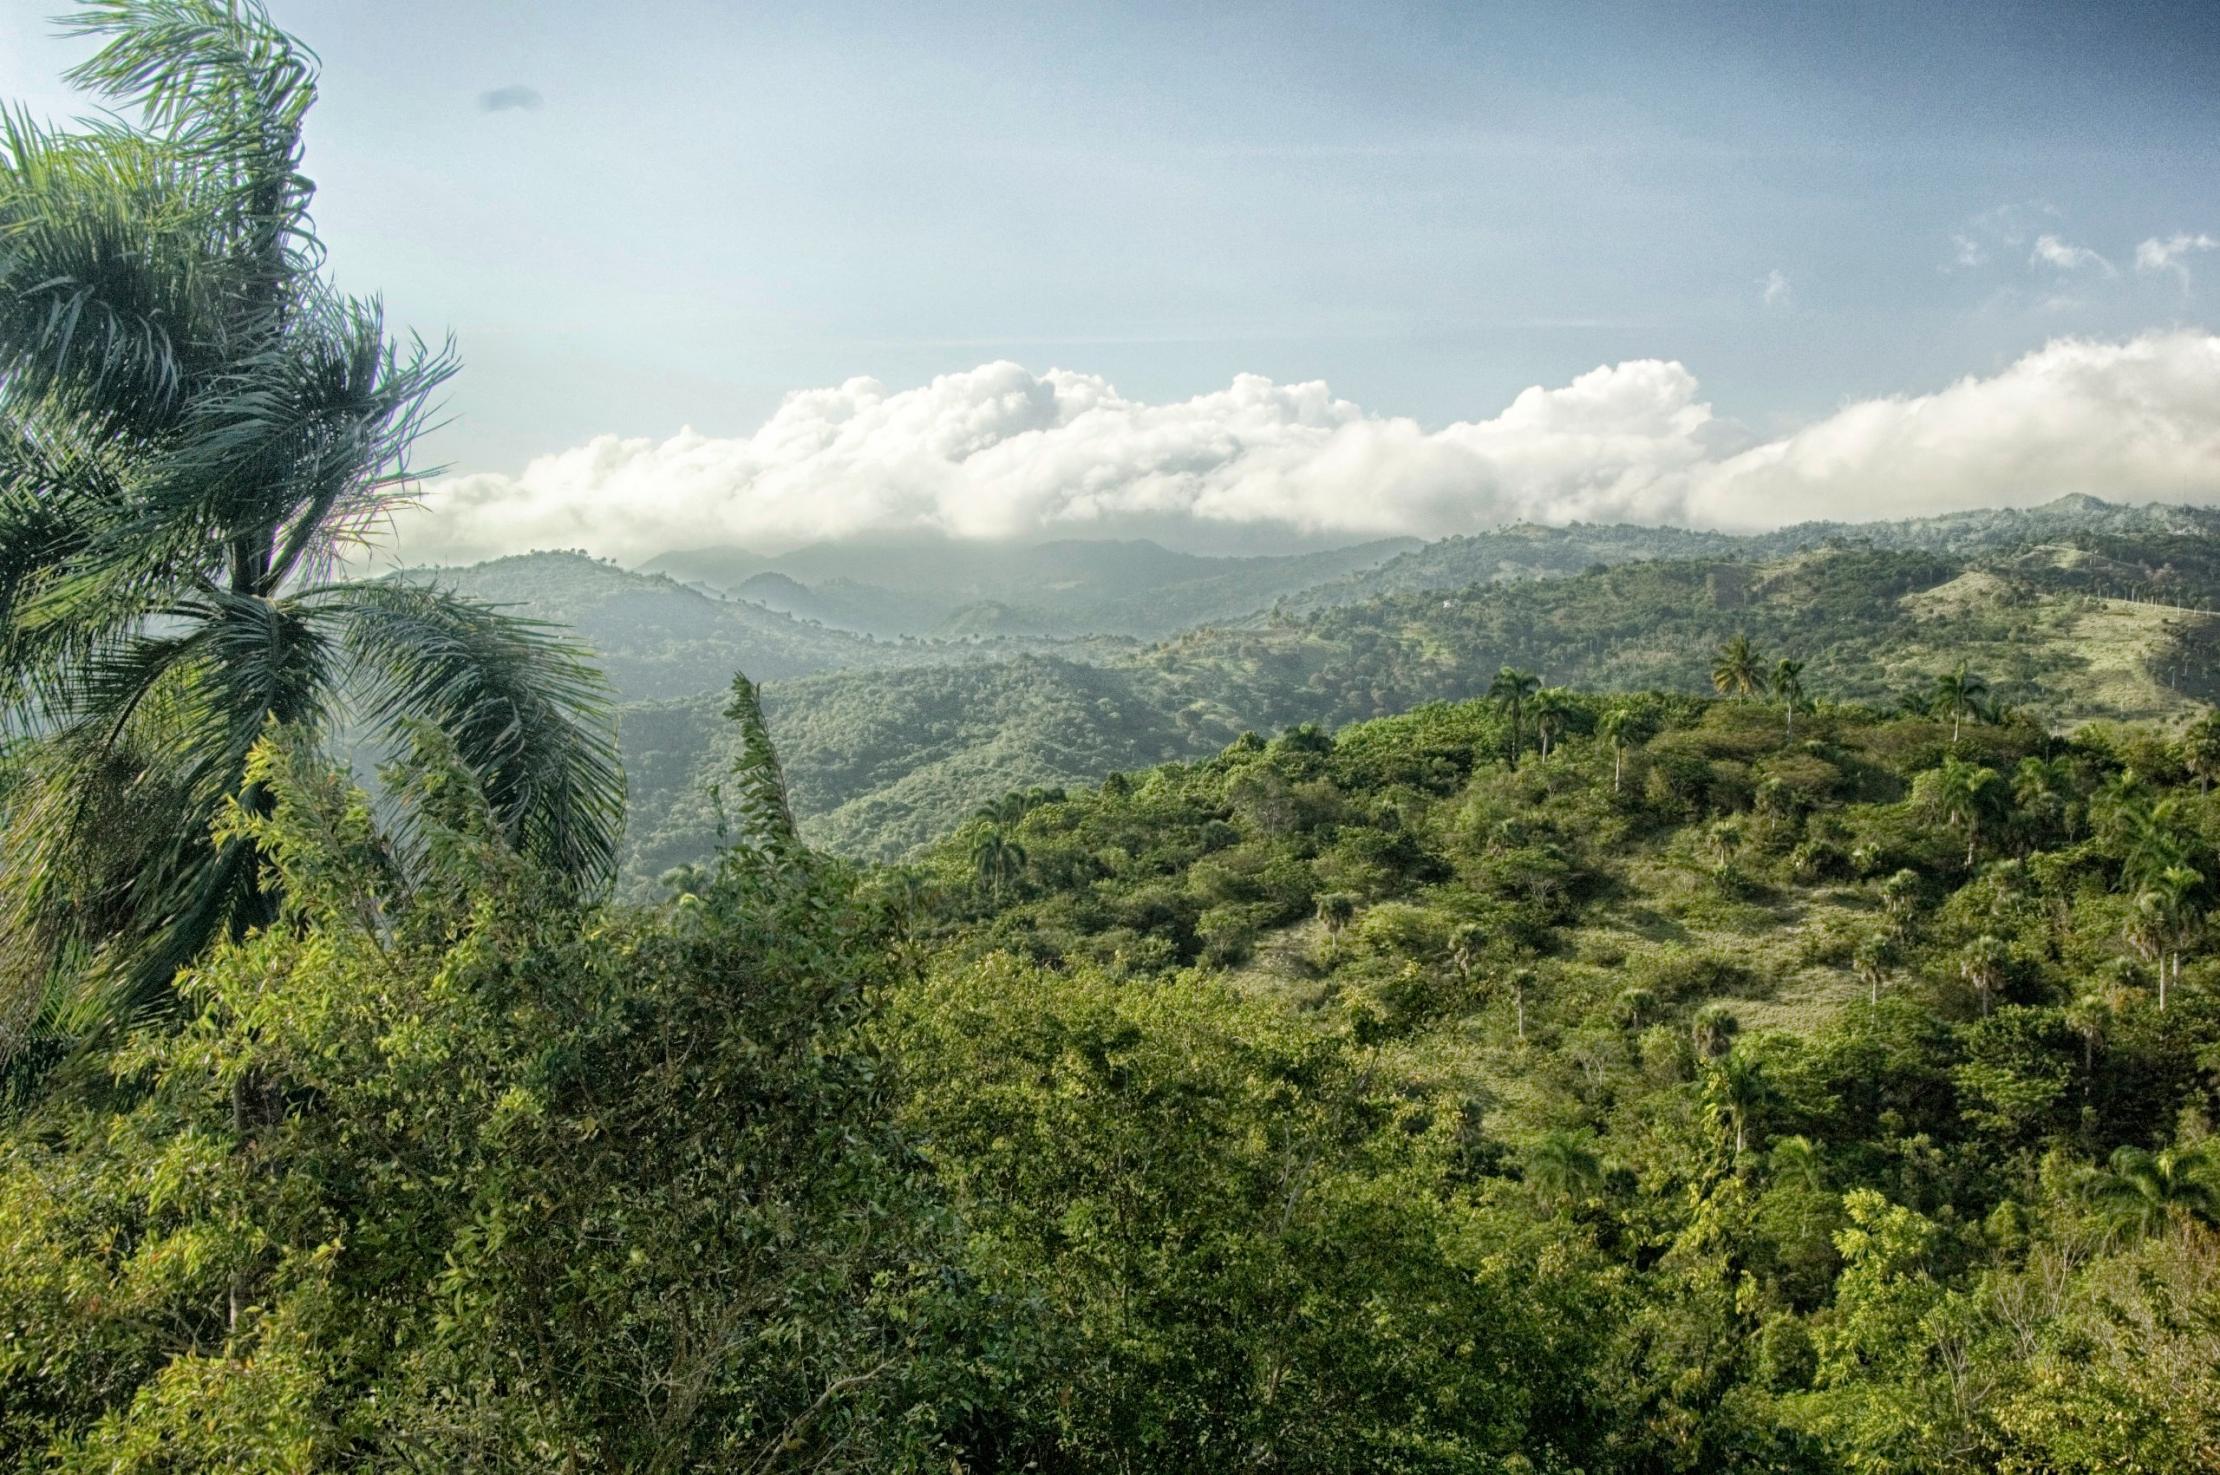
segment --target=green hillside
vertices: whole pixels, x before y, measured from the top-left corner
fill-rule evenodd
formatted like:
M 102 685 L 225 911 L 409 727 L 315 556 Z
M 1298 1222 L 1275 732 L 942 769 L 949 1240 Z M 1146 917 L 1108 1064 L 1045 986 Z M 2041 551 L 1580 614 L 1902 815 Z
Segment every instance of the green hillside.
M 1862 523 L 1806 522 L 1763 533 L 1741 534 L 1623 524 L 1515 525 L 1490 532 L 1444 538 L 1293 597 L 1289 602 L 1296 609 L 1362 602 L 1382 595 L 1576 574 L 1597 566 L 1639 561 L 1705 559 L 1767 561 L 1830 546 L 1925 552 L 1948 558 L 1973 558 L 2060 540 L 2208 537 L 2220 532 L 2220 514 L 2208 509 L 2160 504 L 2135 507 L 2112 504 L 2091 496 L 2073 496 L 2028 509 L 1983 509 L 1911 519 Z
M 857 670 L 771 684 L 769 707 L 807 834 L 844 853 L 892 858 L 945 833 L 981 804 L 1012 788 L 1091 782 L 1110 772 L 1213 751 L 1242 732 L 1313 721 L 1336 726 L 1481 692 L 1503 664 L 1533 671 L 1547 684 L 1589 689 L 1709 692 L 1713 651 L 1734 634 L 1748 634 L 1768 657 L 1805 660 L 1807 684 L 1831 699 L 1889 703 L 1963 661 L 1986 680 L 1992 699 L 2067 729 L 2099 718 L 2185 723 L 2214 692 L 2220 621 L 2177 605 L 2099 597 L 2104 588 L 2194 603 L 2220 593 L 2220 560 L 2202 535 L 2135 539 L 2086 538 L 1965 560 L 1918 552 L 1829 547 L 1765 563 L 1711 560 L 1640 562 L 1564 578 L 1414 593 L 1185 635 L 1140 652 L 1093 663 L 1042 657 L 922 670 Z M 628 716 L 625 742 L 633 785 L 635 877 L 704 853 L 716 825 L 706 788 L 729 761 L 713 698 Z

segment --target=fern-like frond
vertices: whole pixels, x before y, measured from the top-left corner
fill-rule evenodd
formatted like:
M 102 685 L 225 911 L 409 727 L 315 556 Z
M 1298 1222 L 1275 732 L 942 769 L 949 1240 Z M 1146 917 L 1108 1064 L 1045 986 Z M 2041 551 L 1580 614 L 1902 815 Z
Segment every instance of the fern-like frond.
M 350 691 L 364 720 L 381 729 L 412 718 L 430 722 L 447 735 L 462 761 L 477 775 L 508 841 L 526 855 L 591 887 L 610 879 L 622 830 L 623 782 L 611 722 L 607 687 L 586 651 L 551 628 L 426 585 L 388 581 L 323 587 L 302 595 L 302 608 L 339 625 L 349 661 Z

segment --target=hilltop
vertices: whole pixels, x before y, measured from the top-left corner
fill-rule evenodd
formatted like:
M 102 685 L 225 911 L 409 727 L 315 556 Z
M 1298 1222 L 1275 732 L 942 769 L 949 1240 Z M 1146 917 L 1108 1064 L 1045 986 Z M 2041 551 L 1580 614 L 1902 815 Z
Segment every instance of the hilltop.
M 843 853 L 892 858 L 945 833 L 978 806 L 1008 789 L 1094 782 L 1113 771 L 1210 753 L 1243 732 L 1315 721 L 1330 728 L 1482 692 L 1501 665 L 1533 670 L 1546 684 L 1596 690 L 1708 692 L 1714 649 L 1734 634 L 1749 634 L 1767 657 L 1804 659 L 1810 688 L 1828 699 L 1889 704 L 1963 661 L 1984 678 L 1997 701 L 2067 730 L 2098 719 L 2181 725 L 2220 691 L 2220 621 L 2183 606 L 2220 596 L 2220 563 L 2202 536 L 2035 546 L 1973 559 L 1867 548 L 1827 547 L 1766 562 L 1691 560 L 1635 562 L 1566 577 L 1403 594 L 1184 635 L 1145 649 L 1086 662 L 1045 655 L 919 670 L 854 670 L 771 684 L 768 705 L 806 834 Z M 714 698 L 631 713 L 625 740 L 633 782 L 635 874 L 693 857 L 715 829 L 705 789 L 732 756 Z M 2098 589 L 2141 590 L 2166 602 L 2106 597 Z

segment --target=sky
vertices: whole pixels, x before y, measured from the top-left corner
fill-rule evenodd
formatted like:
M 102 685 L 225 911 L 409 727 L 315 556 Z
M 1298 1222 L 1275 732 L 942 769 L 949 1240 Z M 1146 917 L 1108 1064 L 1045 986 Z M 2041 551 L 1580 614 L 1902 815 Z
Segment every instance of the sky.
M 1401 5 L 611 5 L 580 0 L 272 0 L 273 13 L 323 57 L 322 99 L 308 126 L 317 219 L 342 288 L 381 295 L 398 325 L 456 337 L 465 367 L 419 460 L 448 468 L 398 535 L 410 556 L 459 559 L 533 546 L 581 546 L 631 561 L 689 541 L 783 547 L 821 537 L 919 528 L 965 536 L 1151 535 L 1192 546 L 1248 547 L 1586 517 L 1741 526 L 2039 500 L 2070 490 L 2127 499 L 2220 500 L 2220 87 L 2220 5 Z M 57 119 L 84 109 L 56 79 L 85 45 L 55 40 L 39 4 L 0 7 L 0 94 Z

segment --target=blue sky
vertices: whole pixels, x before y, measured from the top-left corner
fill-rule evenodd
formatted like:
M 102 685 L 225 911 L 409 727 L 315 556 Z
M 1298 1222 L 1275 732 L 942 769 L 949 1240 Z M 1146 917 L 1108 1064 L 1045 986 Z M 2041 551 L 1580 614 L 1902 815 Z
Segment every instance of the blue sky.
M 1847 403 L 1998 373 L 2061 336 L 2111 341 L 2207 324 L 2220 261 L 2195 243 L 2220 233 L 2220 6 L 2020 5 L 746 5 L 277 0 L 275 14 L 323 55 L 323 100 L 310 124 L 319 218 L 342 286 L 382 293 L 403 323 L 457 334 L 466 364 L 432 453 L 461 471 L 502 475 L 597 437 L 755 437 L 787 392 L 869 376 L 893 392 L 997 360 L 1100 377 L 1133 402 L 1174 404 L 1258 374 L 1282 385 L 1321 379 L 1372 416 L 1410 416 L 1426 429 L 1496 416 L 1527 386 L 1563 386 L 1597 366 L 1656 359 L 1685 365 L 1718 418 L 1762 440 L 1814 424 Z M 80 47 L 53 41 L 33 6 L 0 15 L 0 91 L 54 116 L 78 107 L 54 79 Z M 539 105 L 487 110 L 486 93 L 527 88 Z M 2137 270 L 2138 245 L 2189 242 Z

